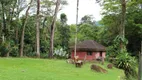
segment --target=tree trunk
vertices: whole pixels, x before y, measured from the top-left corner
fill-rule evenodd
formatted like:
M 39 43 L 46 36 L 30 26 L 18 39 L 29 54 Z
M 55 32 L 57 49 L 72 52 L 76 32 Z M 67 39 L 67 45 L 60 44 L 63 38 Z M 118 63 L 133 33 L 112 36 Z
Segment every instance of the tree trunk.
M 79 0 L 77 0 L 77 4 L 76 17 L 76 30 L 75 37 L 75 41 L 74 54 L 74 58 L 76 55 L 76 50 L 77 38 L 77 33 L 78 29 L 77 31 L 78 21 L 78 11 L 79 7 L 78 9 L 79 4 Z
M 2 42 L 5 42 L 8 37 L 8 36 L 7 33 L 8 35 L 7 24 L 5 16 L 6 16 L 5 13 L 4 5 L 1 1 L 2 9 L 2 17 L 3 21 L 2 26 Z M 6 57 L 9 57 L 9 53 L 10 52 L 6 53 Z M 10 46 L 10 44 L 7 45 Z
M 126 10 L 126 1 L 125 0 L 121 0 L 122 11 L 121 16 L 121 21 L 120 30 L 120 34 L 124 40 L 125 36 L 125 24 Z M 121 39 L 120 46 L 121 52 L 125 47 L 124 43 Z
M 6 35 L 6 24 L 5 13 L 4 14 L 5 11 L 3 3 L 1 3 L 2 7 L 2 16 L 3 20 L 2 27 L 2 32 L 4 39 Z M 4 40 L 3 39 L 3 41 L 4 41 Z
M 15 32 L 15 36 L 16 44 L 18 44 L 18 40 L 19 42 L 18 35 L 19 34 L 18 30 L 19 32 L 18 27 L 16 27 Z
M 50 49 L 48 57 L 51 58 L 53 58 L 53 54 L 54 44 L 54 34 L 55 24 L 57 16 L 57 15 L 59 8 L 60 4 L 60 0 L 57 0 L 56 5 L 55 11 L 52 22 L 51 27 L 50 41 Z
M 37 14 L 36 27 L 36 55 L 39 59 L 40 57 L 40 33 L 39 26 L 40 28 L 39 21 L 40 23 L 39 19 L 39 15 L 40 5 L 40 0 L 37 0 Z
M 28 7 L 26 11 L 26 15 L 23 26 L 21 38 L 20 49 L 20 57 L 23 57 L 23 53 L 24 43 L 24 39 L 25 27 L 27 22 L 28 12 L 31 6 L 31 4 L 33 0 L 31 0 Z
M 142 80 L 142 40 L 141 42 L 141 53 L 139 53 L 139 65 L 138 76 L 138 80 Z

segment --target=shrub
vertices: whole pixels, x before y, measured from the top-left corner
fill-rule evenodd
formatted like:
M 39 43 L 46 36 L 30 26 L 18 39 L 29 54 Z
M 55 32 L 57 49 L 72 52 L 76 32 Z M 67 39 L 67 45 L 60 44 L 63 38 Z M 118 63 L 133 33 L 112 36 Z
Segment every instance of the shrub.
M 0 44 L 0 53 L 1 51 L 0 56 L 3 57 L 4 57 L 8 51 L 8 47 L 7 49 L 8 45 L 8 43 L 4 42 Z
M 137 75 L 136 66 L 136 59 L 133 57 L 129 55 L 129 52 L 128 54 L 125 50 L 125 52 L 121 53 L 118 54 L 116 62 L 116 66 L 121 69 L 123 69 L 127 78 L 134 77 L 138 76 Z
M 36 52 L 34 52 L 34 50 L 31 44 L 25 44 L 24 49 L 24 56 L 31 57 L 32 57 L 36 56 Z
M 67 52 L 64 50 L 62 49 L 64 48 L 58 47 L 60 48 L 55 48 L 54 53 L 53 55 L 57 58 L 67 58 L 68 56 Z

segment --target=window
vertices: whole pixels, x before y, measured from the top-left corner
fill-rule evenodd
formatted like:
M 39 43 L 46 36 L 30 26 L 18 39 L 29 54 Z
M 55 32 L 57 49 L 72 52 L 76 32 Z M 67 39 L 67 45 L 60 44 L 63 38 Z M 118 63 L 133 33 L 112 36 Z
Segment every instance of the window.
M 92 55 L 92 52 L 90 51 L 86 53 L 88 54 L 86 55 Z

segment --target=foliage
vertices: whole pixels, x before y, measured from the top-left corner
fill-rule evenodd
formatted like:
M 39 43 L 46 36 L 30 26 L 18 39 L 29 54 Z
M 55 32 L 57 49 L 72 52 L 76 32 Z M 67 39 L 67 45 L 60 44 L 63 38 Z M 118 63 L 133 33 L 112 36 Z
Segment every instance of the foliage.
M 106 45 L 111 45 L 114 43 L 112 42 L 116 37 L 117 35 L 118 37 L 119 31 L 119 27 L 118 26 L 120 23 L 119 15 L 117 14 L 112 14 L 108 15 L 106 14 L 102 19 L 100 22 L 101 25 L 103 25 L 99 27 L 102 27 L 102 30 L 100 34 L 101 35 L 99 39 L 100 39 L 100 41 Z
M 57 41 L 58 45 L 56 46 L 62 46 L 62 48 L 66 51 L 67 51 L 68 54 L 69 52 L 69 46 L 70 32 L 70 27 L 71 26 L 67 25 L 66 21 L 67 23 L 67 18 L 66 14 L 62 13 L 60 16 L 60 22 L 58 26 L 57 27 L 58 32 L 57 30 L 57 36 L 56 36 L 58 40 L 57 39 L 58 43 Z
M 135 69 L 137 69 L 136 65 L 137 63 L 135 58 L 130 56 L 129 53 L 124 50 L 124 51 L 118 54 L 117 57 L 116 63 L 115 63 L 117 67 L 124 70 L 125 74 L 128 79 L 132 77 L 136 78 L 137 76 L 137 70 Z
M 115 45 L 113 41 L 115 38 L 116 40 L 116 36 L 122 41 L 124 42 L 128 51 L 129 52 L 134 56 L 138 56 L 137 54 L 140 50 L 140 44 L 139 44 L 142 39 L 141 40 L 142 36 L 141 19 L 142 15 L 141 11 L 142 11 L 139 7 L 138 5 L 140 4 L 139 2 L 132 0 L 134 1 L 127 1 L 127 5 L 126 6 L 127 9 L 126 13 L 125 28 L 125 38 L 123 39 L 122 40 L 123 36 L 118 36 L 120 31 L 119 26 L 120 28 L 121 18 L 121 7 L 120 0 L 104 0 L 104 2 L 102 4 L 103 8 L 102 15 L 104 16 L 100 22 L 103 28 L 102 27 L 103 31 L 99 34 L 101 35 L 99 39 L 101 43 L 102 43 L 107 46 L 111 46 L 108 48 L 111 48 Z M 120 47 L 121 46 L 117 46 L 116 48 Z M 116 51 L 112 50 L 113 51 L 112 53 Z M 127 43 L 129 44 L 126 44 Z
M 90 24 L 95 25 L 95 21 L 93 16 L 91 15 L 86 15 L 82 17 L 81 20 L 81 24 L 87 23 Z
M 71 38 L 70 37 L 69 44 L 72 45 L 75 43 L 75 35 L 76 25 L 72 24 L 71 26 L 70 24 L 70 30 L 69 28 L 70 32 Z
M 121 47 L 120 43 L 122 41 L 126 46 L 128 43 L 128 42 L 126 38 L 123 38 L 119 35 L 117 36 L 116 37 L 112 42 L 112 45 L 110 46 L 108 46 L 106 52 L 107 50 L 107 55 L 108 57 L 112 57 L 114 58 L 121 52 L 120 45 Z M 126 48 L 127 47 L 123 48 L 126 49 Z
M 69 53 L 68 55 L 67 53 L 62 47 L 58 47 L 56 48 L 55 49 L 53 55 L 57 58 L 68 58 Z
M 128 8 L 127 18 L 126 31 L 126 38 L 127 38 L 129 42 L 127 46 L 128 51 L 132 53 L 132 55 L 137 56 L 138 56 L 137 53 L 139 53 L 140 49 L 140 45 L 142 38 L 142 25 L 141 27 L 142 23 L 142 18 L 140 17 L 142 17 L 141 13 L 142 15 L 142 10 L 137 7 L 138 6 L 133 5 L 132 6 Z
M 36 55 L 34 54 L 36 49 L 35 48 L 35 44 L 34 40 L 36 40 L 35 36 L 32 35 L 35 35 L 36 32 L 34 22 L 35 22 L 35 18 L 34 17 L 36 16 L 30 16 L 32 17 L 28 16 L 30 17 L 28 18 L 25 30 L 25 34 L 24 45 L 25 43 L 24 50 L 24 56 L 26 56 L 30 57 L 31 56 L 32 57 Z
M 61 25 L 66 24 L 67 21 L 67 17 L 65 13 L 63 13 L 60 15 L 60 19 L 62 23 L 63 24 Z
M 129 44 L 128 43 L 127 39 L 125 38 L 122 37 L 124 36 L 119 35 L 115 37 L 117 38 L 114 39 L 114 42 L 116 42 L 120 43 L 122 41 L 124 44 L 125 45 Z
M 55 32 L 56 36 L 56 43 L 55 41 L 57 47 L 58 46 L 62 46 L 64 50 L 65 49 L 68 53 L 69 51 L 68 52 L 69 48 L 69 44 L 70 34 L 69 26 L 63 26 L 65 27 L 60 26 L 59 25 L 58 30 L 59 31 Z
M 99 36 L 100 36 L 99 32 L 101 31 L 101 28 L 96 26 L 97 25 L 93 25 L 88 23 L 82 23 L 84 24 L 80 24 L 78 28 L 78 32 L 77 37 L 78 35 L 78 41 L 89 40 L 94 40 L 99 41 Z
M 8 51 L 8 47 L 7 49 L 8 45 L 8 43 L 4 42 L 0 44 L 0 49 L 1 53 L 0 51 L 0 56 L 4 57 Z
M 115 43 L 114 45 L 107 47 L 106 51 L 108 52 L 106 52 L 107 54 L 106 53 L 107 58 L 115 58 L 118 53 L 118 48 L 117 50 L 118 47 L 116 45 Z
M 35 51 L 33 50 L 33 46 L 29 44 L 26 44 L 24 48 L 25 49 L 24 52 L 24 56 L 31 57 L 37 56 L 34 54 L 36 53 L 32 51 Z
M 10 56 L 17 57 L 18 55 L 18 50 L 17 52 L 18 48 L 18 45 L 15 45 L 14 41 L 10 40 L 12 41 L 6 41 L 1 43 L 0 46 L 0 52 L 1 50 L 0 55 L 1 57 L 5 57 L 7 53 L 10 53 Z
M 122 49 L 121 50 L 119 46 L 120 46 L 119 42 L 120 44 L 120 41 L 124 41 L 125 45 L 129 42 L 126 40 L 121 40 L 121 37 L 118 36 L 114 39 L 113 44 L 113 45 L 108 47 L 107 50 L 107 55 L 110 59 L 112 56 L 112 59 L 116 59 L 111 61 L 115 66 L 116 64 L 116 68 L 117 67 L 124 70 L 126 77 L 127 80 L 130 80 L 134 78 L 136 79 L 137 77 L 137 70 L 136 70 L 138 65 L 136 65 L 137 63 L 136 59 L 134 59 L 136 58 L 129 55 L 131 54 L 127 52 L 126 48 Z
M 69 25 L 67 24 L 67 20 L 68 20 L 67 16 L 64 12 L 60 15 L 60 19 L 56 21 L 55 35 L 54 42 L 55 48 L 58 48 L 58 46 L 61 46 L 65 52 L 66 51 L 68 55 L 70 53 L 69 46 L 74 44 L 75 32 L 75 28 L 77 27 L 78 28 L 77 37 L 78 37 L 77 42 L 79 42 L 85 40 L 95 40 L 100 43 L 107 47 L 107 54 L 105 54 L 109 57 L 111 56 L 115 57 L 120 53 L 119 49 L 120 45 L 119 43 L 122 41 L 125 43 L 127 51 L 133 56 L 138 56 L 137 54 L 140 50 L 140 44 L 139 44 L 142 39 L 142 11 L 140 7 L 137 5 L 141 5 L 141 1 L 132 0 L 128 0 L 127 3 L 126 7 L 127 9 L 126 14 L 125 27 L 126 39 L 119 35 L 120 30 L 119 26 L 121 22 L 121 5 L 120 0 L 102 0 L 101 3 L 102 9 L 103 7 L 102 13 L 103 17 L 102 20 L 97 22 L 92 15 L 86 15 L 81 18 L 80 24 L 76 26 L 75 24 Z M 27 0 L 0 0 L 0 52 L 1 52 L 0 56 L 5 56 L 7 52 L 10 52 L 10 56 L 14 56 L 15 57 L 19 56 L 19 50 L 21 34 L 22 27 L 25 16 L 25 14 L 22 14 L 23 12 L 25 13 L 25 9 L 27 8 L 28 4 Z M 53 17 L 53 13 L 55 5 L 56 0 L 41 0 L 40 5 L 41 3 L 40 18 L 40 50 L 42 58 L 47 56 L 49 53 L 50 45 L 50 36 L 51 28 L 50 28 Z M 36 15 L 35 17 L 36 5 L 36 1 L 34 0 L 30 10 L 26 27 L 25 32 L 25 38 L 24 55 L 29 57 L 33 57 L 35 56 L 36 46 L 36 40 L 35 36 L 36 34 L 35 29 Z M 67 0 L 61 0 L 61 4 L 62 6 L 60 8 L 61 10 L 63 5 L 67 5 Z M 4 29 L 3 14 L 5 15 L 6 32 L 2 29 Z M 6 34 L 5 33 L 9 36 L 4 36 L 5 42 L 3 42 L 3 34 Z M 4 5 L 4 7 L 1 6 Z

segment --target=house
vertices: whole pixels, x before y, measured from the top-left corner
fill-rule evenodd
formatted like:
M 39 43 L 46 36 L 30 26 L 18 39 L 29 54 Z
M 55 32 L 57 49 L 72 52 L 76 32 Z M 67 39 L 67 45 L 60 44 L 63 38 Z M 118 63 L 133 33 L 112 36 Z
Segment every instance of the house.
M 78 59 L 81 60 L 95 60 L 101 58 L 105 58 L 106 54 L 106 48 L 102 45 L 93 40 L 87 40 L 82 42 L 77 44 L 76 47 L 76 56 L 78 56 Z M 71 58 L 74 59 L 74 54 L 75 56 L 74 51 L 74 46 L 69 47 L 71 48 Z

